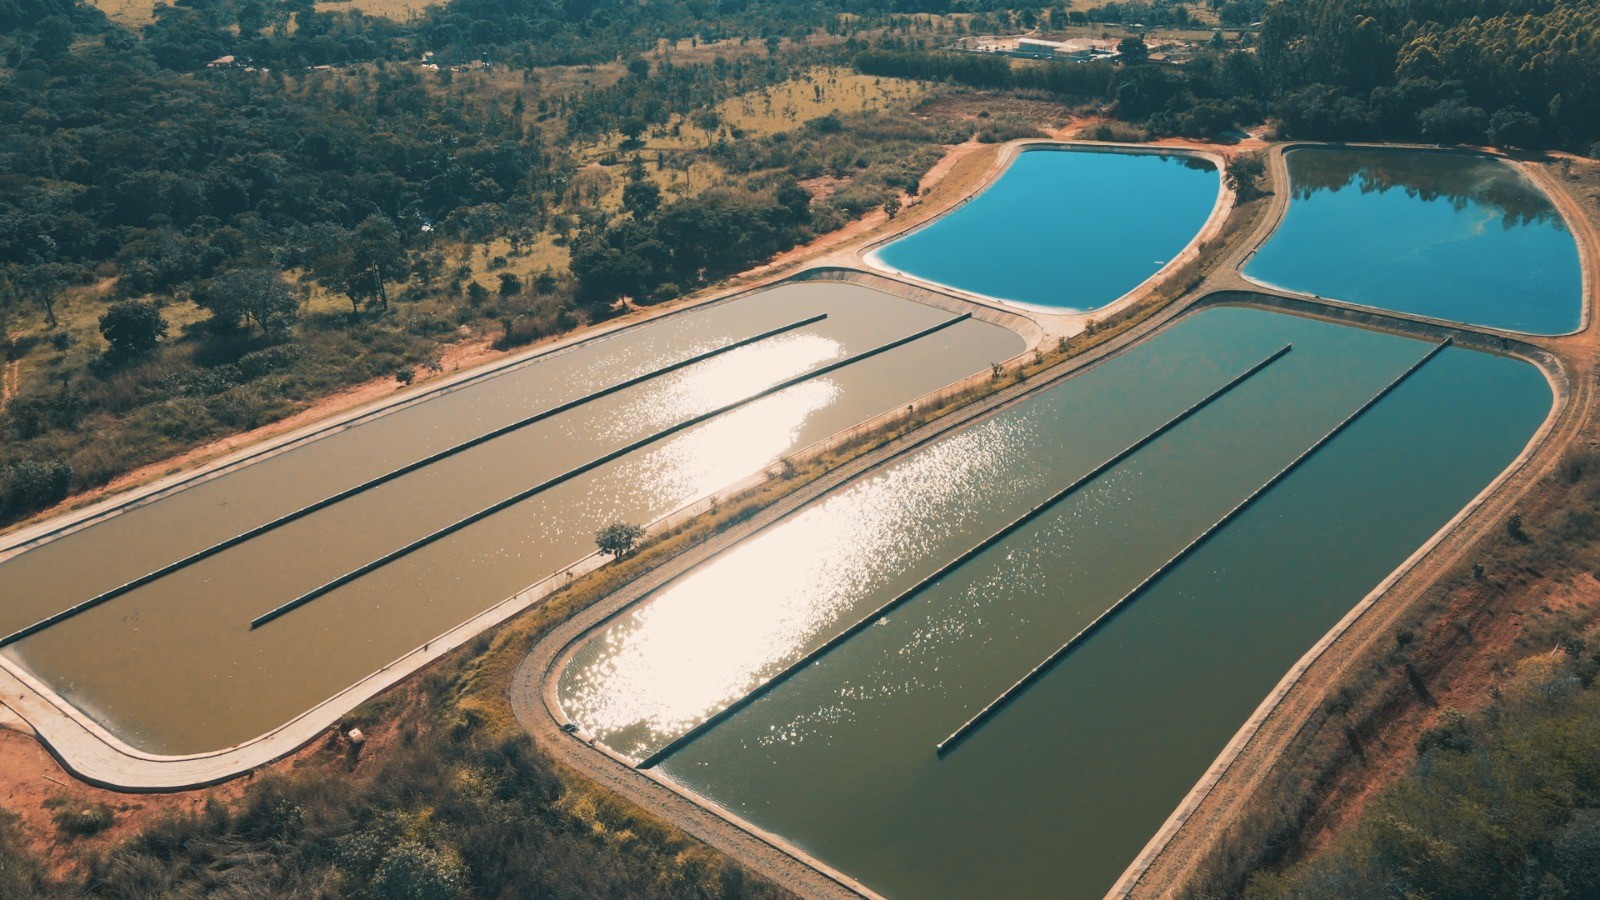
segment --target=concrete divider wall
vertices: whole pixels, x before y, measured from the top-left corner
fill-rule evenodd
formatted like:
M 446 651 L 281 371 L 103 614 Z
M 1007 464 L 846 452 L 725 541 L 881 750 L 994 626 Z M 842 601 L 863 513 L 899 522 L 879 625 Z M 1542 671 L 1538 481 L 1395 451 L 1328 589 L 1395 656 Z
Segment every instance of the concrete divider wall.
M 748 396 L 689 418 L 598 457 L 494 503 L 362 565 L 256 617 L 250 624 L 251 630 L 260 627 L 364 575 L 547 490 L 609 463 L 724 414 L 739 409 L 815 378 L 879 355 L 965 321 L 970 316 L 963 314 L 905 336 L 785 380 Z
M 826 280 L 852 283 L 952 312 L 964 312 L 1019 333 L 1031 348 L 1043 334 L 1031 319 L 888 278 L 850 270 L 821 266 L 726 293 L 690 301 L 673 309 L 650 310 L 635 321 L 611 320 L 478 367 L 339 414 L 221 456 L 188 471 L 177 472 L 73 510 L 54 515 L 0 537 L 0 563 L 30 549 L 239 468 L 272 457 L 311 442 L 530 365 L 662 322 L 732 303 L 790 284 Z
M 234 535 L 166 565 L 162 566 L 6 635 L 0 638 L 0 648 L 27 637 L 247 541 L 455 455 L 613 394 L 753 344 L 826 319 L 827 314 L 820 314 L 734 341 L 714 349 L 613 384 L 504 425 L 397 468 Z
M 635 321 L 609 320 L 547 343 L 401 393 L 328 418 L 222 456 L 188 471 L 178 472 L 74 510 L 53 516 L 0 537 L 0 563 L 22 552 L 202 482 L 328 436 L 538 362 L 581 349 L 662 321 L 740 300 L 794 280 L 793 276 L 720 296 L 694 301 L 677 308 L 652 312 Z
M 1265 482 L 1148 575 L 1131 590 L 1105 610 L 1058 649 L 1024 675 L 936 746 L 936 754 L 941 758 L 962 743 L 1041 678 L 1154 586 L 1247 510 L 1450 345 L 1450 339 L 1439 343 Z
M 1449 340 L 1454 346 L 1518 358 L 1533 364 L 1548 372 L 1561 370 L 1559 362 L 1551 353 L 1527 340 L 1464 323 L 1449 323 L 1364 307 L 1323 298 L 1313 299 L 1264 291 L 1220 291 L 1201 298 L 1190 308 L 1195 311 L 1214 306 L 1248 306 L 1397 334 L 1437 343 Z
M 1034 320 L 1020 313 L 969 300 L 882 273 L 873 273 L 841 266 L 818 266 L 799 273 L 791 280 L 808 282 L 827 281 L 854 284 L 888 293 L 951 312 L 970 314 L 972 318 L 1006 328 L 1021 335 L 1030 348 L 1036 345 L 1043 336 L 1043 331 Z
M 1456 514 L 1360 600 L 1290 668 L 1245 721 L 1192 788 L 1122 874 L 1106 897 L 1167 896 L 1173 884 L 1153 888 L 1145 879 L 1161 863 L 1176 840 L 1223 781 L 1236 775 L 1235 768 L 1250 746 L 1269 730 L 1271 720 L 1314 667 L 1329 665 L 1334 646 L 1348 639 L 1359 640 L 1360 623 L 1374 616 L 1395 616 L 1402 607 L 1384 613 L 1379 610 L 1426 558 L 1444 552 L 1447 539 L 1487 513 L 1493 499 L 1552 463 L 1547 454 L 1542 464 L 1535 462 L 1548 448 L 1554 432 L 1582 419 L 1580 409 L 1592 395 L 1590 388 L 1572 383 L 1572 374 L 1561 358 L 1536 344 L 1508 333 L 1366 308 L 1336 301 L 1253 290 L 1213 292 L 1195 301 L 1193 310 L 1219 305 L 1255 307 L 1429 340 L 1451 338 L 1454 345 L 1516 358 L 1537 367 L 1554 393 L 1550 413 L 1516 459 Z M 1312 719 L 1291 720 L 1286 732 L 1292 741 Z M 1239 777 L 1260 779 L 1265 773 L 1258 761 L 1254 770 Z M 1180 867 L 1197 863 L 1192 859 L 1167 864 Z M 1281 733 L 1267 739 L 1281 739 Z

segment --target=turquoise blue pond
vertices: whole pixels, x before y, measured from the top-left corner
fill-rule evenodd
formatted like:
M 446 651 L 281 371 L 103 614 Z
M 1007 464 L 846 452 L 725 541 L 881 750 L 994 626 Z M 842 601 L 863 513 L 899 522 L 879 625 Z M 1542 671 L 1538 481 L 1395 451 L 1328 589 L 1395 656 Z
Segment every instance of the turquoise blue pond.
M 1021 153 L 995 183 L 962 207 L 874 253 L 879 263 L 920 279 L 995 298 L 1068 312 L 1080 312 L 1101 308 L 1141 284 L 1186 247 L 1208 218 L 1217 200 L 1220 173 L 1208 162 L 1190 157 L 1084 151 L 1032 150 Z
M 1317 149 L 1292 150 L 1287 157 L 1293 197 L 1283 223 L 1244 269 L 1249 277 L 1275 286 L 1379 308 L 1530 333 L 1559 334 L 1575 330 L 1581 323 L 1581 272 L 1576 244 L 1550 200 L 1510 165 L 1483 156 L 1423 151 Z

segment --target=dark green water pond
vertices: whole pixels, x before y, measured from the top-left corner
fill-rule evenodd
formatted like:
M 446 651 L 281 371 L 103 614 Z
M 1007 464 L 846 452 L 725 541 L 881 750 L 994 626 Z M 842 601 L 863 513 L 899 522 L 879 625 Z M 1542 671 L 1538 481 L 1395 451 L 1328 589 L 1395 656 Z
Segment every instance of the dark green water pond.
M 667 759 L 661 768 L 675 780 L 892 897 L 1095 897 L 1103 894 L 1286 669 L 1338 619 L 1484 487 L 1519 453 L 1550 409 L 1551 391 L 1539 372 L 1519 361 L 1448 348 L 943 760 L 933 746 L 1427 352 L 1424 342 L 1256 310 L 1220 307 L 1194 316 L 1122 356 L 856 482 L 689 573 L 591 642 L 562 676 L 562 700 L 570 715 L 612 746 L 639 756 L 668 742 L 979 540 L 1288 342 L 1290 354 Z

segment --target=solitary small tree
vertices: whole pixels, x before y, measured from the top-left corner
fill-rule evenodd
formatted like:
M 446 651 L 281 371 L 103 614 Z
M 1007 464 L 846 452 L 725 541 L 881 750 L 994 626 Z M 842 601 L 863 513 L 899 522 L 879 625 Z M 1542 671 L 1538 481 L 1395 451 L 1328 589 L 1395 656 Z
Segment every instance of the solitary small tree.
M 135 356 L 153 351 L 167 332 L 169 326 L 153 302 L 124 301 L 112 305 L 99 320 L 100 330 L 115 354 L 126 356 Z
M 597 533 L 595 539 L 599 550 L 618 559 L 632 551 L 643 534 L 643 528 L 633 524 L 618 522 L 607 526 Z
M 12 297 L 17 299 L 30 298 L 39 305 L 44 314 L 45 324 L 51 328 L 57 328 L 56 303 L 68 282 L 68 269 L 64 266 L 52 263 L 42 263 L 33 266 L 9 265 L 0 283 L 0 302 Z

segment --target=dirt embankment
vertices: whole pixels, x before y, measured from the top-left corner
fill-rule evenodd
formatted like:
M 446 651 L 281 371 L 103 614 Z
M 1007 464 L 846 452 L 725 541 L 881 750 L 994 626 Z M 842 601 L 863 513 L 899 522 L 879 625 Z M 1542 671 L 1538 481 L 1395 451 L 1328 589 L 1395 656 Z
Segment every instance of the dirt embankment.
M 17 816 L 34 853 L 45 861 L 53 877 L 69 879 L 80 874 L 85 857 L 110 851 L 166 817 L 199 813 L 210 803 L 231 803 L 239 800 L 257 772 L 211 787 L 174 793 L 127 793 L 98 788 L 77 780 L 42 746 L 24 724 L 5 721 L 7 710 L 0 706 L 0 810 Z M 364 728 L 365 740 L 359 749 L 332 733 L 261 770 L 285 773 L 304 767 L 324 767 L 352 778 L 364 777 L 398 737 L 401 716 Z M 92 835 L 71 836 L 57 827 L 57 814 L 69 815 L 92 809 L 110 812 L 110 826 Z M 415 706 L 414 687 L 399 687 L 402 705 Z

